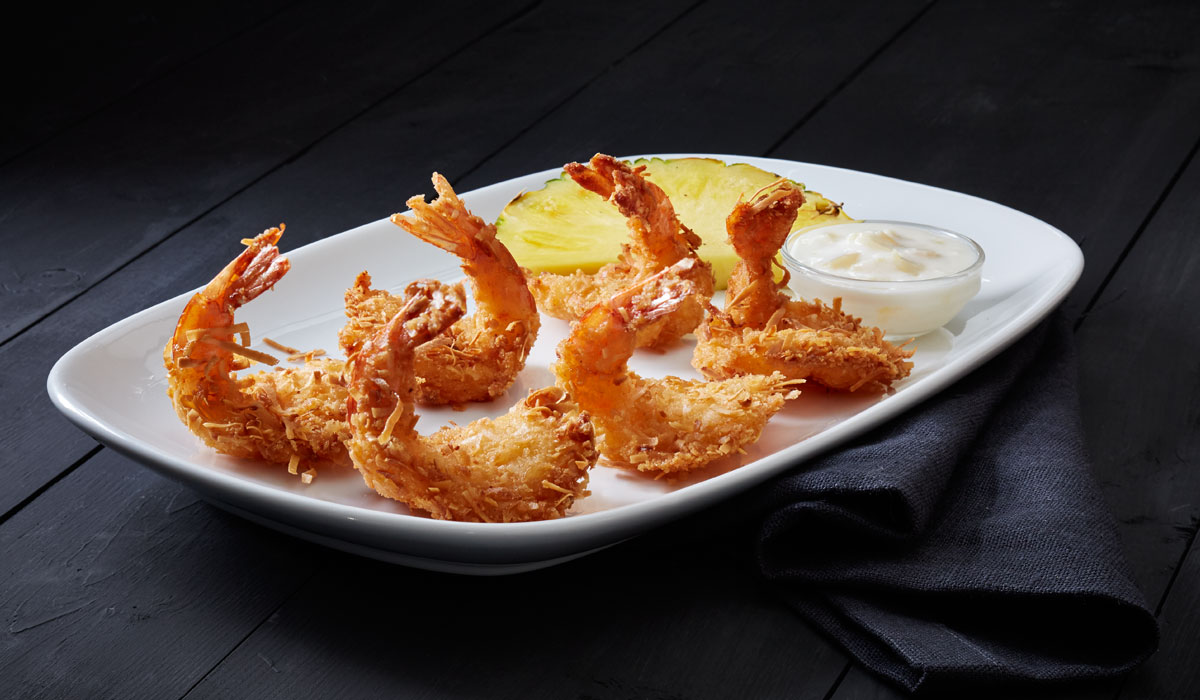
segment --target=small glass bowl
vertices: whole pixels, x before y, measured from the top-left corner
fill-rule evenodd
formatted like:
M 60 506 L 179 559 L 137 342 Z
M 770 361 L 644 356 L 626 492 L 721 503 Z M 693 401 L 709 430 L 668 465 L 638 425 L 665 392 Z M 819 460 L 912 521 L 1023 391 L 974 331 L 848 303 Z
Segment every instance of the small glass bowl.
M 984 250 L 972 239 L 964 235 L 934 226 L 893 220 L 863 220 L 862 224 L 916 227 L 935 234 L 956 238 L 968 244 L 977 254 L 975 261 L 967 267 L 953 274 L 918 280 L 884 281 L 858 279 L 834 274 L 802 264 L 788 253 L 793 238 L 817 229 L 841 224 L 820 224 L 792 232 L 785 241 L 781 252 L 784 263 L 791 274 L 789 286 L 798 297 L 806 299 L 819 299 L 828 304 L 840 296 L 843 311 L 862 318 L 865 324 L 882 328 L 887 338 L 907 338 L 921 335 L 941 327 L 951 320 L 980 289 L 982 268 L 985 258 Z

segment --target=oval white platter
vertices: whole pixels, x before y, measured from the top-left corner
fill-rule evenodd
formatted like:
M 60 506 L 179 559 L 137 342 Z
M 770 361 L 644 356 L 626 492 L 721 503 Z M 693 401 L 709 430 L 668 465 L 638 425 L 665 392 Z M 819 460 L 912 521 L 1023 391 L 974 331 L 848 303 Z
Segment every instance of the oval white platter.
M 231 458 L 209 450 L 179 422 L 167 399 L 162 349 L 191 293 L 171 299 L 121 321 L 80 343 L 60 359 L 47 378 L 50 397 L 68 418 L 99 441 L 192 488 L 213 504 L 265 525 L 341 550 L 415 567 L 474 574 L 504 574 L 545 567 L 595 551 L 702 508 L 788 470 L 929 398 L 1019 338 L 1057 305 L 1077 282 L 1084 263 L 1080 250 L 1065 234 L 1040 220 L 999 204 L 938 188 L 850 170 L 775 159 L 709 154 L 660 154 L 654 157 L 700 156 L 747 163 L 794 179 L 844 205 L 854 217 L 915 221 L 966 233 L 982 245 L 987 255 L 981 292 L 945 328 L 918 339 L 914 372 L 886 396 L 837 395 L 811 389 L 776 416 L 746 454 L 720 462 L 678 481 L 658 480 L 602 463 L 592 471 L 589 497 L 579 500 L 567 518 L 540 523 L 482 524 L 438 521 L 410 514 L 405 506 L 373 494 L 355 471 L 324 468 L 309 486 L 279 467 Z M 457 260 L 382 219 L 289 252 L 286 234 L 280 244 L 293 267 L 275 289 L 238 311 L 238 321 L 247 321 L 257 344 L 264 335 L 295 348 L 337 350 L 336 333 L 343 321 L 342 295 L 359 271 L 369 268 L 377 287 L 399 289 L 416 277 L 462 278 Z M 421 408 L 420 431 L 431 432 L 451 421 L 463 424 L 479 417 L 500 415 L 529 390 L 553 383 L 549 368 L 568 324 L 547 317 L 524 371 L 504 398 L 462 410 Z M 557 167 L 461 194 L 471 210 L 492 221 L 511 198 L 560 175 Z M 630 366 L 644 376 L 700 377 L 690 366 L 691 342 L 665 353 L 638 352 Z M 230 238 L 230 259 L 241 248 Z

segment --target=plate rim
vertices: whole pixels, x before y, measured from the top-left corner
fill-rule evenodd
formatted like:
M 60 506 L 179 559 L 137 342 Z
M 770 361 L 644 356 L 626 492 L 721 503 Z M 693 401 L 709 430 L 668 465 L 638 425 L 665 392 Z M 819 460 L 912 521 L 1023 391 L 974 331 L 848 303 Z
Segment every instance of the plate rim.
M 540 559 L 561 559 L 566 551 L 591 551 L 600 545 L 637 534 L 740 493 L 809 460 L 921 404 L 1019 340 L 1062 302 L 1081 277 L 1085 259 L 1076 242 L 1055 226 L 1006 205 L 948 189 L 847 168 L 773 158 L 709 153 L 658 153 L 622 157 L 628 160 L 640 158 L 712 158 L 728 162 L 745 162 L 769 169 L 769 164 L 835 171 L 854 177 L 877 178 L 1007 210 L 1039 226 L 1063 244 L 1066 255 L 1038 279 L 1058 270 L 1054 283 L 1032 303 L 1003 325 L 1004 331 L 972 345 L 914 384 L 813 435 L 733 470 L 642 501 L 553 520 L 513 523 L 472 523 L 444 521 L 323 500 L 189 462 L 135 438 L 80 406 L 66 379 L 71 368 L 108 339 L 163 313 L 167 307 L 181 307 L 199 288 L 165 300 L 117 321 L 78 343 L 57 360 L 47 377 L 47 391 L 53 403 L 71 422 L 102 443 L 176 481 L 237 508 L 251 510 L 292 530 L 298 526 L 272 515 L 291 514 L 332 527 L 366 528 L 398 535 L 404 548 L 375 548 L 393 554 L 411 554 L 413 539 L 454 547 L 486 547 L 488 555 L 474 558 L 474 564 L 529 563 L 528 550 L 536 547 L 549 553 Z M 540 176 L 557 177 L 561 167 L 514 177 L 461 193 L 465 201 L 477 193 Z M 288 255 L 387 220 L 380 219 L 331 235 L 290 251 Z M 365 543 L 342 537 L 338 539 L 361 549 Z

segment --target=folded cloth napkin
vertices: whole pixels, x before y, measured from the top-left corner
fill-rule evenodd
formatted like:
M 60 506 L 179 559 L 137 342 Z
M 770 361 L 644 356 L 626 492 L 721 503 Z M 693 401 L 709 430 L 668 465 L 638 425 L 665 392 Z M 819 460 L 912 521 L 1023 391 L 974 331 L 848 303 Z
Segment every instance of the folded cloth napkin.
M 759 492 L 766 515 L 759 533 L 758 563 L 791 605 L 868 667 L 911 691 L 930 692 L 996 682 L 1058 681 L 1107 676 L 1128 671 L 1149 656 L 1157 646 L 1157 623 L 1127 570 L 1112 519 L 1090 473 L 1082 441 L 1071 332 L 1058 313 L 1004 353 L 928 402 L 837 452 L 807 464 Z

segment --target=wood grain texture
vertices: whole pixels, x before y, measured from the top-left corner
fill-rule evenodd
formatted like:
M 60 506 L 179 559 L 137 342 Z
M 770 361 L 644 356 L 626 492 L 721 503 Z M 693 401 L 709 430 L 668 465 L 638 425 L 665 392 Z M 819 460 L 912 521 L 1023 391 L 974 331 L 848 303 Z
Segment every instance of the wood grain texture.
M 562 35 L 579 20 L 580 15 L 549 7 L 510 29 L 492 34 L 476 53 L 462 51 L 438 74 L 400 94 L 377 120 L 366 120 L 323 147 L 313 148 L 259 188 L 254 188 L 122 270 L 0 350 L 18 366 L 5 366 L 5 375 L 22 384 L 5 390 L 6 396 L 29 396 L 6 416 L 6 475 L 12 483 L 35 487 L 52 476 L 48 463 L 66 467 L 92 447 L 91 441 L 57 419 L 41 391 L 42 359 L 58 354 L 44 351 L 48 344 L 67 348 L 87 333 L 162 298 L 199 285 L 221 267 L 245 231 L 275 220 L 280 209 L 296 211 L 300 224 L 289 229 L 289 243 L 299 245 L 363 220 L 372 197 L 382 216 L 412 190 L 396 195 L 396 182 L 426 183 L 433 163 L 460 169 L 475 164 L 491 138 L 497 144 L 573 88 L 581 66 L 553 62 Z M 22 652 L 22 666 L 13 669 L 14 679 L 37 679 L 40 665 L 54 664 L 64 670 L 48 675 L 47 695 L 87 691 L 66 675 L 102 662 L 126 670 L 152 652 L 131 638 L 109 648 L 112 629 L 40 624 L 39 648 L 61 648 L 55 657 Z M 121 506 L 116 496 L 95 493 L 92 484 L 107 477 L 108 458 L 123 466 L 125 478 L 151 478 L 140 468 L 104 450 L 105 460 L 92 459 L 0 526 L 19 540 L 26 512 L 53 522 L 39 507 L 62 513 L 61 494 L 67 494 L 77 510 L 96 509 L 97 502 Z M 504 115 L 479 121 L 479 114 L 462 108 L 465 103 L 504 86 L 517 59 L 486 73 L 472 69 L 519 36 L 525 49 L 521 59 L 532 76 L 542 75 L 558 87 L 529 83 L 526 93 L 503 98 Z M 678 14 L 682 6 L 654 5 L 632 12 L 597 11 L 590 22 L 613 33 L 631 16 L 641 20 L 644 34 L 626 33 L 627 43 L 607 41 L 609 56 L 598 42 L 583 64 L 596 72 Z M 210 528 L 206 522 L 190 522 L 183 533 L 165 526 L 166 512 L 148 511 L 138 530 L 165 532 L 142 556 L 182 576 L 196 564 L 188 558 L 187 539 Z M 209 637 L 194 640 L 195 654 L 177 659 L 186 672 L 204 671 L 209 658 L 218 659 L 265 618 L 270 610 L 238 618 L 234 641 L 166 608 L 163 613 L 164 624 L 193 625 Z M 6 565 L 43 575 L 80 545 L 86 534 L 61 531 L 58 538 L 45 538 L 33 549 L 6 547 Z M 271 558 L 224 568 L 218 559 L 209 564 L 232 585 L 269 574 L 256 568 L 278 566 Z M 45 601 L 71 597 L 46 588 L 31 593 L 25 580 L 14 578 L 0 584 L 0 600 L 9 595 Z M 129 601 L 150 594 L 143 579 L 125 576 L 114 583 Z M 412 105 L 443 95 L 457 120 L 426 105 L 427 117 L 419 117 Z M 302 577 L 288 577 L 288 582 L 271 588 L 276 606 L 302 584 Z M 382 153 L 377 135 L 384 132 L 401 143 Z M 146 694 L 155 682 L 174 689 L 160 676 L 130 690 Z M 465 132 L 474 140 L 455 151 L 447 145 Z M 339 188 L 326 199 L 312 197 L 334 180 Z M 254 558 L 249 549 L 230 543 L 236 554 Z M 204 508 L 200 520 L 225 517 Z M 138 554 L 122 549 L 122 559 L 137 562 Z M 143 643 L 162 645 L 162 636 L 149 635 Z M 65 587 L 78 598 L 78 585 Z M 292 553 L 300 562 L 312 556 Z M 97 518 L 113 511 L 99 508 Z M 13 625 L 23 633 L 24 621 Z
M 83 469 L 66 478 L 0 527 L 0 680 L 0 698 L 179 697 L 278 605 L 280 590 L 292 590 L 312 572 L 321 551 L 215 510 L 187 491 L 131 464 L 111 450 L 104 450 Z
M 1080 282 L 1068 300 L 1067 309 L 1077 315 L 1096 292 L 1200 132 L 1200 48 L 1193 39 L 1200 31 L 1200 5 L 1165 1 L 1133 4 L 1112 1 L 1070 0 L 1051 4 L 966 2 L 940 3 L 772 155 L 883 174 L 980 196 L 1025 211 L 1062 229 L 1082 246 L 1087 262 Z
M 1197 641 L 1200 637 L 1200 559 L 1195 542 L 1200 519 L 1200 364 L 1195 360 L 1200 347 L 1200 313 L 1195 302 L 1200 281 L 1200 248 L 1196 243 L 1196 223 L 1200 218 L 1200 161 L 1193 153 L 1192 161 L 1145 230 L 1078 331 L 1085 424 L 1100 483 L 1118 521 L 1134 571 L 1152 607 L 1160 606 L 1161 651 L 1131 677 L 1120 698 L 1188 698 L 1200 694 L 1200 667 Z
M 442 63 L 438 70 L 404 88 L 377 107 L 297 157 L 292 162 L 165 241 L 0 349 L 0 365 L 12 385 L 4 390 L 20 400 L 0 407 L 0 437 L 14 449 L 0 453 L 0 474 L 10 486 L 0 494 L 0 513 L 12 507 L 77 459 L 95 443 L 69 426 L 44 395 L 44 377 L 56 358 L 89 335 L 141 309 L 207 283 L 237 252 L 240 238 L 285 220 L 288 225 L 284 251 L 398 211 L 406 198 L 429 187 L 429 173 L 439 168 L 450 178 L 473 167 L 507 140 L 511 133 L 534 119 L 640 40 L 648 37 L 682 11 L 685 4 L 658 3 L 622 13 L 600 9 L 582 17 L 599 29 L 615 33 L 630 17 L 641 21 L 642 33 L 625 32 L 623 41 L 597 37 L 581 60 L 568 64 L 556 60 L 563 36 L 582 16 L 563 8 L 544 8 Z M 530 80 L 519 90 L 508 84 L 512 70 L 521 70 Z M 475 108 L 480 95 L 493 95 L 486 115 Z M 508 52 L 504 63 L 489 62 L 497 52 Z
M 544 119 L 533 125 L 463 182 L 472 188 L 591 157 L 596 151 L 619 155 L 652 152 L 700 152 L 761 155 L 790 129 L 800 114 L 814 108 L 881 45 L 921 12 L 925 4 L 917 0 L 889 3 L 839 2 L 836 13 L 817 3 L 776 3 L 750 9 L 743 3 L 721 0 L 703 4 L 663 35 L 629 55 Z
M 736 501 L 595 555 L 551 569 L 501 578 L 449 576 L 403 569 L 347 557 L 332 561 L 188 695 L 188 699 L 241 696 L 278 697 L 343 695 L 368 698 L 637 698 L 820 697 L 843 667 L 845 657 L 830 647 L 759 583 L 749 547 L 746 514 Z
M 0 63 L 15 69 L 5 71 L 5 100 L 9 107 L 0 112 L 0 165 L 5 163 L 148 84 L 162 78 L 189 61 L 240 34 L 285 8 L 291 0 L 247 4 L 232 1 L 163 3 L 125 0 L 76 7 L 67 13 L 57 4 L 24 4 L 19 23 L 9 18 L 0 47 Z
M 1200 216 L 1200 163 L 1194 160 L 1129 254 L 1077 332 L 1081 372 L 1081 394 L 1084 423 L 1097 476 L 1121 528 L 1135 575 L 1152 606 L 1157 605 L 1200 520 L 1200 430 L 1200 366 L 1195 359 L 1200 346 L 1200 311 L 1196 307 L 1196 290 L 1200 285 L 1200 253 L 1195 242 L 1196 222 Z
M 415 16 L 411 9 L 386 3 L 341 7 L 313 4 L 284 13 L 198 60 L 39 148 L 36 157 L 24 158 L 0 169 L 0 238 L 6 253 L 0 264 L 0 343 L 257 180 L 400 86 L 495 28 L 515 12 L 489 3 L 461 6 L 430 5 Z M 392 41 L 397 26 L 413 21 L 456 24 L 454 37 L 415 32 L 402 42 Z
M 1090 267 L 1071 305 L 1076 313 L 1116 265 L 1121 265 L 1079 332 L 1088 440 L 1139 580 L 1152 598 L 1163 597 L 1196 527 L 1197 392 L 1194 225 L 1200 178 L 1189 169 L 1125 259 L 1120 256 L 1200 136 L 1196 8 L 1190 5 L 1060 2 L 1049 6 L 942 3 L 878 3 L 746 9 L 717 2 L 592 7 L 539 6 L 459 51 L 432 54 L 463 39 L 457 25 L 411 22 L 400 40 L 428 48 L 419 67 L 376 64 L 401 49 L 360 40 L 393 36 L 385 8 L 297 8 L 273 20 L 275 42 L 234 40 L 190 63 L 186 86 L 225 93 L 221 103 L 174 111 L 145 99 L 153 85 L 72 130 L 92 134 L 77 153 L 60 150 L 65 134 L 0 171 L 0 243 L 32 230 L 93 267 L 58 291 L 48 256 L 0 259 L 0 329 L 25 327 L 43 309 L 59 309 L 0 347 L 0 513 L 45 488 L 0 527 L 0 697 L 383 695 L 553 697 L 825 697 L 846 669 L 846 658 L 764 589 L 747 559 L 749 519 L 735 502 L 557 569 L 503 579 L 467 579 L 401 569 L 330 552 L 228 517 L 106 449 L 47 489 L 46 485 L 96 446 L 55 414 L 44 395 L 44 376 L 54 358 L 88 334 L 155 302 L 201 284 L 227 259 L 240 235 L 286 219 L 286 249 L 391 213 L 438 168 L 462 190 L 605 151 L 710 150 L 774 155 L 865 169 L 981 194 L 1048 219 L 1081 241 Z M 1164 650 L 1130 679 L 1122 697 L 1187 697 L 1196 693 L 1199 566 L 1194 545 L 1163 602 Z M 835 698 L 898 697 L 890 687 L 853 666 L 836 687 Z M 1113 697 L 1117 685 L 1106 684 L 1033 697 Z M 256 81 L 285 97 L 257 112 Z M 153 149 L 134 138 L 136 129 L 151 129 Z M 9 298 L 44 295 L 46 306 Z M 281 55 L 251 55 L 267 45 Z
M 1200 637 L 1200 548 L 1193 539 L 1191 549 L 1178 572 L 1170 597 L 1166 600 L 1160 616 L 1162 638 L 1160 652 L 1143 666 L 1131 673 L 1119 696 L 1120 700 L 1149 700 L 1161 698 L 1194 698 L 1200 695 Z
M 81 456 L 94 443 L 74 429 L 68 429 L 45 395 L 44 379 L 55 359 L 88 336 L 138 310 L 205 283 L 236 253 L 236 240 L 288 218 L 288 248 L 349 226 L 331 229 L 288 214 L 303 206 L 342 213 L 345 222 L 350 211 L 343 202 L 314 197 L 338 171 L 336 166 L 312 177 L 306 189 L 285 188 L 262 197 L 239 198 L 217 209 L 181 236 L 168 236 L 168 227 L 150 227 L 159 247 L 139 258 L 138 246 L 123 234 L 141 217 L 169 217 L 172 227 L 201 212 L 189 209 L 176 218 L 180 203 L 191 201 L 193 179 L 210 177 L 199 162 L 192 171 L 175 170 L 170 177 L 142 170 L 123 179 L 104 169 L 76 172 L 86 196 L 71 199 L 57 193 L 38 193 L 38 218 L 46 214 L 41 208 L 55 202 L 65 220 L 78 219 L 74 227 L 58 229 L 46 218 L 35 219 L 39 236 L 13 244 L 14 254 L 0 262 L 0 277 L 5 266 L 34 266 L 58 252 L 54 237 L 75 242 L 64 247 L 81 260 L 93 256 L 100 265 L 131 264 L 133 268 L 99 281 L 80 275 L 64 294 L 83 284 L 97 285 L 87 296 L 68 304 L 0 347 L 0 368 L 4 369 L 5 394 L 15 398 L 1 407 L 0 437 L 9 448 L 0 455 L 0 473 L 9 485 L 0 495 L 0 513 L 7 511 Z M 386 81 L 388 72 L 401 84 L 414 78 L 419 68 L 443 58 L 434 52 L 410 68 L 383 72 L 364 84 L 349 79 L 340 87 L 309 95 L 304 108 L 311 116 L 282 127 L 256 113 L 230 115 L 210 123 L 211 114 L 191 114 L 189 131 L 223 131 L 243 136 L 254 130 L 276 131 L 271 161 L 255 162 L 262 167 L 272 169 L 325 134 L 305 132 L 317 127 L 328 129 L 394 87 Z M 372 29 L 378 10 L 363 16 L 359 10 L 341 18 L 293 17 L 292 38 L 300 44 L 322 45 L 327 58 L 340 57 L 341 70 L 360 72 L 362 66 L 381 59 L 374 46 L 385 37 L 385 26 Z M 189 143 L 183 138 L 160 144 L 165 151 L 148 157 L 164 166 L 192 149 L 213 149 L 202 157 L 210 165 L 249 157 L 239 143 Z M 227 55 L 212 56 L 212 66 L 196 67 L 217 90 L 248 89 L 250 84 L 233 81 L 228 88 L 218 81 L 249 48 L 230 44 Z M 113 149 L 115 161 L 137 160 L 144 151 L 124 126 L 109 125 L 112 130 L 100 140 Z M 40 289 L 22 287 L 0 296 L 0 304 L 23 305 L 22 296 L 32 296 L 39 312 L 59 298 Z M 141 176 L 161 179 L 156 191 L 168 201 L 153 200 L 154 195 L 140 206 L 117 190 L 145 185 Z M 277 84 L 299 86 L 312 79 L 313 64 L 298 62 L 276 78 Z M 57 182 L 72 178 L 52 172 L 58 153 L 47 151 L 31 166 Z M 226 181 L 205 195 L 225 199 L 250 182 Z M 94 215 L 93 207 L 113 217 L 81 235 L 83 221 Z M 35 260 L 21 259 L 21 247 L 44 243 L 51 241 Z M 11 231 L 21 217 L 0 223 L 0 230 Z M 405 162 L 378 150 L 372 155 L 391 162 Z M 375 181 L 377 194 L 389 185 Z M 364 56 L 353 53 L 360 47 L 368 54 Z M 418 41 L 411 50 L 424 48 Z
M 877 172 L 975 194 L 1017 207 L 1065 229 L 1083 248 L 1088 268 L 1068 303 L 1068 313 L 1078 314 L 1098 290 L 1200 134 L 1198 51 L 1190 38 L 1200 27 L 1197 8 L 1172 3 L 1136 8 L 1090 3 L 1060 3 L 1051 9 L 940 3 L 779 149 L 779 155 Z M 1177 459 L 1172 453 L 1184 428 L 1177 424 L 1163 430 L 1158 440 L 1117 427 L 1129 417 L 1115 410 L 1085 410 L 1116 394 L 1136 395 L 1139 378 L 1127 375 L 1128 345 L 1107 340 L 1139 310 L 1122 304 L 1116 322 L 1094 333 L 1090 315 L 1080 334 L 1084 419 L 1097 474 L 1118 517 L 1134 575 L 1154 602 L 1180 558 L 1180 547 L 1192 529 L 1179 526 L 1193 515 L 1177 503 L 1200 486 L 1194 483 L 1168 503 L 1149 502 L 1166 495 L 1163 486 L 1146 479 L 1146 461 Z M 894 697 L 898 693 L 859 667 L 853 667 L 832 697 L 839 699 Z M 1030 696 L 1112 698 L 1122 685 L 1118 679 L 1075 688 L 1052 688 Z M 1178 371 L 1189 378 L 1182 386 L 1194 388 L 1199 376 L 1194 362 Z M 1143 452 L 1135 463 L 1111 457 L 1113 450 Z M 1159 327 L 1131 333 L 1144 339 L 1163 337 Z M 1130 378 L 1125 392 L 1113 388 L 1113 374 Z M 1149 305 L 1173 292 L 1160 290 L 1140 299 Z M 1179 317 L 1170 311 L 1143 320 L 1160 323 Z M 1164 478 L 1178 480 L 1178 466 L 1159 469 Z M 1169 381 L 1154 362 L 1144 365 L 1164 381 Z M 887 110 L 869 109 L 871 100 L 888 103 Z M 1068 51 L 1049 37 L 1065 35 Z M 1087 116 L 1072 119 L 1067 114 L 1083 109 Z M 1110 305 L 1111 288 L 1099 306 Z M 1161 386 L 1143 394 L 1158 397 Z M 1105 347 L 1106 358 L 1092 355 Z
M 487 138 L 496 139 L 496 149 L 513 130 L 530 121 L 555 100 L 565 99 L 576 85 L 565 80 L 573 75 L 584 81 L 603 71 L 613 58 L 585 45 L 592 72 L 580 74 L 580 62 L 568 66 L 553 62 L 559 37 L 579 19 L 575 14 L 533 14 L 527 24 L 518 25 L 524 51 L 517 54 L 532 78 L 541 70 L 546 80 L 530 83 L 528 93 L 505 96 L 496 114 L 481 124 L 478 115 L 467 108 L 474 95 L 486 94 L 507 82 L 516 59 L 510 55 L 506 64 L 481 76 L 480 57 L 514 42 L 501 32 L 480 56 L 467 52 L 438 71 L 354 125 L 312 149 L 285 168 L 108 279 L 81 300 L 55 313 L 52 323 L 42 323 L 10 344 L 14 358 L 53 354 L 33 352 L 33 348 L 72 342 L 69 335 L 105 324 L 158 299 L 202 283 L 228 257 L 227 246 L 214 246 L 212 242 L 227 237 L 231 229 L 259 227 L 279 217 L 279 208 L 288 210 L 289 244 L 297 245 L 363 221 L 365 211 L 370 219 L 395 209 L 394 202 L 412 191 L 399 190 L 398 182 L 411 182 L 424 188 L 428 171 L 437 166 L 450 174 L 473 167 L 488 150 Z M 60 425 L 39 431 L 36 420 L 26 420 L 12 438 L 26 436 L 21 451 L 27 455 L 62 443 L 45 439 L 51 432 L 63 432 Z M 41 455 L 40 463 L 64 462 L 91 443 L 82 437 L 70 455 Z M 98 299 L 118 300 L 115 309 L 98 309 Z M 797 619 L 788 616 L 783 622 L 788 629 L 803 628 Z M 399 142 L 380 147 L 381 133 Z M 616 51 L 629 51 L 633 44 L 611 44 Z M 14 422 L 20 422 L 29 410 L 14 412 Z M 14 370 L 10 377 L 41 373 Z M 174 267 L 171 277 L 162 274 L 163 267 Z M 321 199 L 308 196 L 312 191 L 325 192 Z M 648 36 L 632 35 L 631 42 Z M 546 84 L 562 85 L 549 91 Z M 710 601 L 724 600 L 714 593 Z M 686 587 L 687 579 L 675 582 Z

